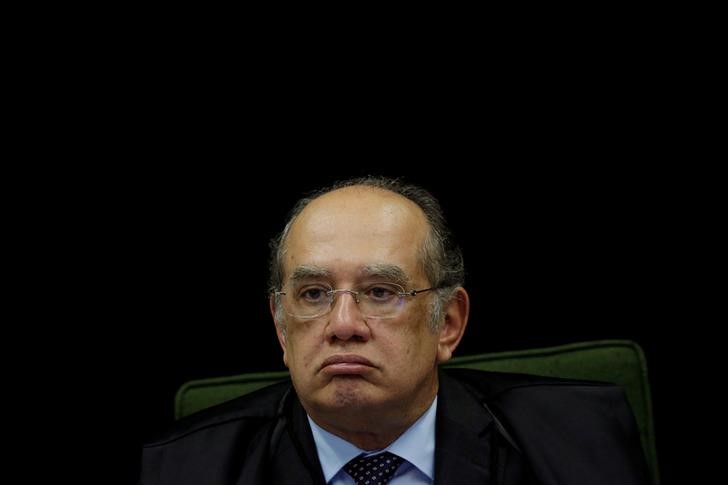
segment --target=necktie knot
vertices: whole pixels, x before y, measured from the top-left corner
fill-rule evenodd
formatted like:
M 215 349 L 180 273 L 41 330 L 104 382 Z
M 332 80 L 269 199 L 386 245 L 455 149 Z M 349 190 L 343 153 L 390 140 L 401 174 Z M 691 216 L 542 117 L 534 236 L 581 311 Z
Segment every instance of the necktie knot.
M 345 471 L 353 478 L 356 485 L 376 485 L 385 484 L 389 482 L 398 468 L 403 462 L 402 458 L 389 452 L 385 452 L 380 454 L 368 456 L 360 455 L 348 462 L 344 467 Z

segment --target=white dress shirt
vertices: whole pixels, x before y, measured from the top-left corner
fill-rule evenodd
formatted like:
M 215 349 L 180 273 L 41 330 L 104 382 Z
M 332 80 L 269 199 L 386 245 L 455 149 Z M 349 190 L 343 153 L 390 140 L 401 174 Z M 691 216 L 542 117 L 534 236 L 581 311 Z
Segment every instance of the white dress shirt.
M 400 466 L 389 484 L 394 485 L 433 485 L 434 475 L 435 425 L 437 402 L 437 396 L 427 411 L 387 448 L 371 451 L 365 451 L 337 436 L 321 428 L 308 416 L 319 458 L 327 485 L 353 485 L 355 481 L 351 477 L 342 467 L 351 460 L 361 454 L 368 456 L 388 451 L 401 457 L 405 460 Z

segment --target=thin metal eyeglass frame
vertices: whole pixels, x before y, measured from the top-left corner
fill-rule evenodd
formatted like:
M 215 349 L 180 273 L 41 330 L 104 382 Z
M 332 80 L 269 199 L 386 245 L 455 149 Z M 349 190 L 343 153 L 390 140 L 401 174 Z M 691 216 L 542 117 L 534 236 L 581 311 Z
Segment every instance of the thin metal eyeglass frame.
M 297 318 L 306 319 L 312 319 L 319 318 L 329 313 L 333 308 L 335 300 L 335 295 L 338 293 L 348 293 L 352 295 L 358 307 L 360 301 L 359 298 L 360 290 L 359 292 L 349 289 L 332 289 L 325 292 L 330 299 L 329 306 L 327 310 L 318 315 L 305 317 L 298 315 L 290 315 Z M 399 285 L 392 283 L 386 283 L 389 285 L 401 288 L 403 291 L 396 293 L 400 298 L 408 296 L 413 297 L 425 292 L 438 289 L 438 287 L 433 287 L 416 290 L 404 290 L 404 288 Z M 274 296 L 286 296 L 288 292 L 279 291 L 275 291 Z M 395 315 L 389 316 L 378 316 L 366 315 L 371 318 L 390 318 Z

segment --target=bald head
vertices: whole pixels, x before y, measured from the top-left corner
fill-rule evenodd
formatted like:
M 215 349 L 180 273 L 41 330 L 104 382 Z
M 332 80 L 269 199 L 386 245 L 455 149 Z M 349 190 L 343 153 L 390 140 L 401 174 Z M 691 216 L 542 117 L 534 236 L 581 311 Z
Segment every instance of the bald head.
M 422 209 L 410 200 L 398 194 L 377 187 L 361 186 L 351 186 L 329 192 L 310 202 L 293 221 L 284 242 L 283 261 L 285 278 L 290 277 L 290 270 L 305 262 L 313 264 L 322 259 L 331 259 L 335 255 L 337 260 L 361 267 L 388 261 L 396 253 L 406 253 L 402 263 L 409 267 L 416 268 L 425 280 L 423 250 L 430 231 L 428 221 Z M 367 257 L 368 261 L 356 259 Z M 401 260 L 404 254 L 398 254 Z

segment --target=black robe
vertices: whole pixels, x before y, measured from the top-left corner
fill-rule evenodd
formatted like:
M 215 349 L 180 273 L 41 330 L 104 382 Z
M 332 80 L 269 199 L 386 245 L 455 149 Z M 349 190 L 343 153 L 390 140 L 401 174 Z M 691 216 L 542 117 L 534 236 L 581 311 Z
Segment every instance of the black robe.
M 436 423 L 435 484 L 473 484 L 616 485 L 649 484 L 648 472 L 634 418 L 621 389 L 611 384 L 459 369 L 441 370 Z M 269 485 L 274 484 L 325 485 L 314 442 L 306 414 L 289 382 L 283 382 L 179 420 L 170 432 L 144 447 L 140 485 Z

